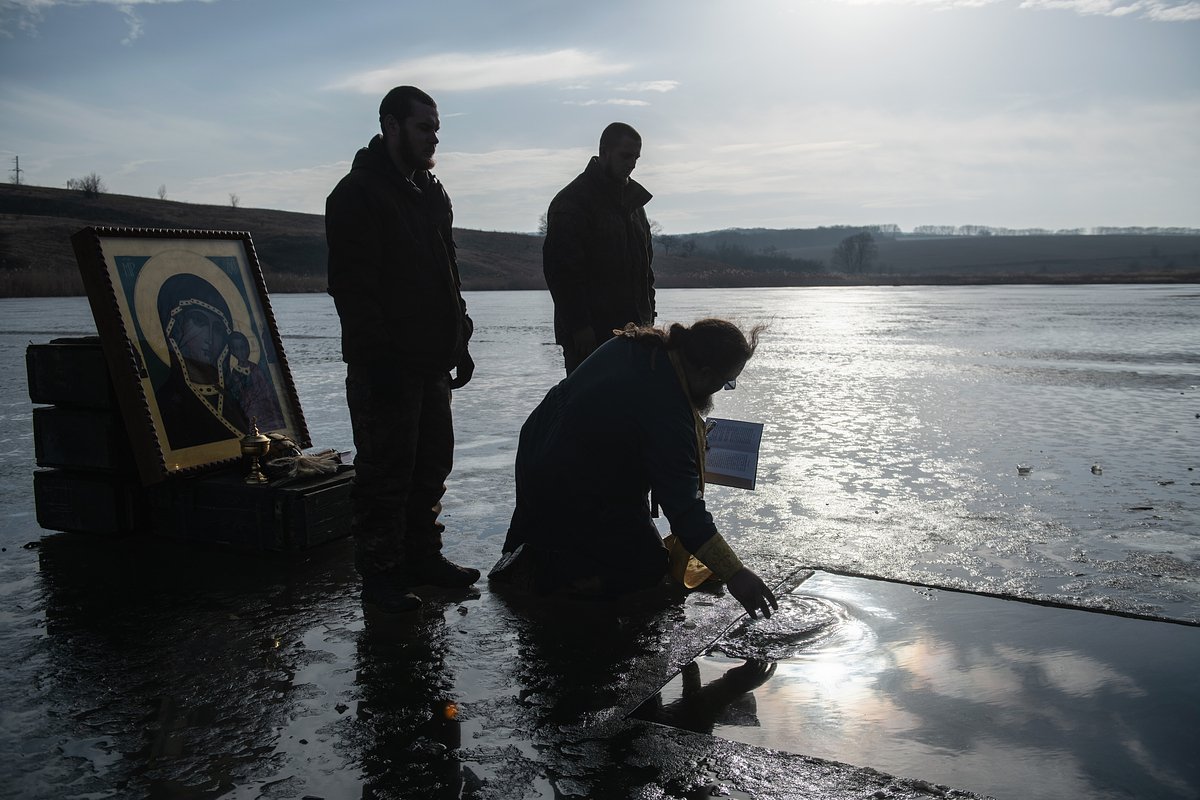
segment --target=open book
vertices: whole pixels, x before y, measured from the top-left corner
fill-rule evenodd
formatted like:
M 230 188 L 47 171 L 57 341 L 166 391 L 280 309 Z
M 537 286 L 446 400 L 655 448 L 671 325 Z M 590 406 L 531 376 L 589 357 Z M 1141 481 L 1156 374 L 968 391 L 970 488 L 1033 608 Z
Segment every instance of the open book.
M 764 425 L 758 423 L 709 417 L 706 422 L 708 448 L 705 457 L 705 482 L 709 483 L 753 490 L 755 486 L 759 449 Z

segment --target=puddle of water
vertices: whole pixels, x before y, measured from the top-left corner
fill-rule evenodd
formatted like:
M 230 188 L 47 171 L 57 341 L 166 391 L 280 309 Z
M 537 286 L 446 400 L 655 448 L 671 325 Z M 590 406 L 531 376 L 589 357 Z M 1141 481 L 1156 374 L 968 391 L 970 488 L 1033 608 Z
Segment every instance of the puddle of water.
M 781 600 L 781 610 L 769 620 L 744 620 L 634 713 L 639 718 L 761 746 L 864 766 L 1005 798 L 1196 798 L 1200 777 L 1200 689 L 1194 677 L 1200 658 L 1200 627 L 1142 620 L 817 572 Z

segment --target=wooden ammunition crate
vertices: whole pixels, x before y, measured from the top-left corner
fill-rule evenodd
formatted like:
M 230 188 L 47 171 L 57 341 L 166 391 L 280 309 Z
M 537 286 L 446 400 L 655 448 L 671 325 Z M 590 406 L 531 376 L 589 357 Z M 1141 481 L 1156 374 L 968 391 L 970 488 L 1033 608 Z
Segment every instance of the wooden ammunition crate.
M 44 529 L 92 534 L 128 534 L 147 530 L 150 525 L 146 499 L 141 486 L 135 479 L 124 478 L 113 473 L 50 469 L 34 471 L 33 475 L 35 504 L 38 524 Z
M 129 440 L 115 397 L 98 336 L 28 345 L 26 356 L 30 400 L 48 405 L 32 409 L 36 465 L 49 468 L 33 472 L 37 521 L 44 529 L 92 534 L 144 533 L 255 550 L 303 550 L 350 533 L 352 466 L 336 474 L 286 486 L 245 484 L 245 466 L 199 476 L 179 476 L 145 489 L 140 483 Z
M 34 404 L 57 405 L 117 411 L 117 404 L 99 336 L 77 338 L 60 338 L 41 344 L 30 344 L 26 350 L 26 361 L 29 396 Z
M 88 470 L 112 471 L 124 476 L 136 476 L 136 466 L 123 423 L 115 412 L 63 406 L 35 407 L 32 413 L 36 462 L 38 466 Z
M 244 482 L 245 468 L 165 482 L 147 490 L 155 533 L 172 537 L 227 545 L 243 549 L 266 550 L 302 550 L 349 534 L 351 519 L 350 491 L 353 479 L 353 467 L 347 467 L 343 472 L 287 486 L 251 485 Z

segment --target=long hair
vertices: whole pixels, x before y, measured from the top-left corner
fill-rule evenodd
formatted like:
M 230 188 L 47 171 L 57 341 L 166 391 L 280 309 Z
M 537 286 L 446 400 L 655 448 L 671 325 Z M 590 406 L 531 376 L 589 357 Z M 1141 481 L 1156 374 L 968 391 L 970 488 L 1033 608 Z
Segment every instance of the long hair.
M 746 334 L 735 324 L 724 319 L 708 318 L 697 321 L 689 327 L 676 322 L 668 328 L 627 324 L 624 329 L 614 330 L 614 334 L 651 346 L 660 346 L 669 350 L 678 350 L 688 363 L 697 368 L 711 367 L 720 372 L 727 371 L 748 361 L 754 355 L 761 333 L 767 328 L 764 324 L 755 325 Z

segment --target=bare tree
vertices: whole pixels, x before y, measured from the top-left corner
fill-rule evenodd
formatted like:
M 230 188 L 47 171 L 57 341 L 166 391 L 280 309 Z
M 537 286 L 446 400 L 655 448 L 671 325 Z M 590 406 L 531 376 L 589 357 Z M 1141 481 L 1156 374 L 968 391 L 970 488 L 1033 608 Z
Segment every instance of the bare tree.
M 877 247 L 873 237 L 869 232 L 864 231 L 844 238 L 833 250 L 832 262 L 835 269 L 846 274 L 860 274 L 868 271 L 877 254 Z
M 652 219 L 648 219 L 651 238 L 655 238 L 659 237 L 664 229 L 662 224 L 656 220 Z
M 548 212 L 543 212 L 539 218 L 537 231 L 539 236 L 544 236 L 547 234 L 548 226 Z
M 157 193 L 159 200 L 167 200 L 167 192 L 165 184 L 161 184 L 158 188 Z
M 229 198 L 230 206 L 233 208 L 238 208 L 240 203 L 240 199 L 236 193 L 230 193 Z
M 97 173 L 93 172 L 88 175 L 78 178 L 68 179 L 67 184 L 67 189 L 81 191 L 85 197 L 93 198 L 106 191 L 107 189 L 100 176 Z

